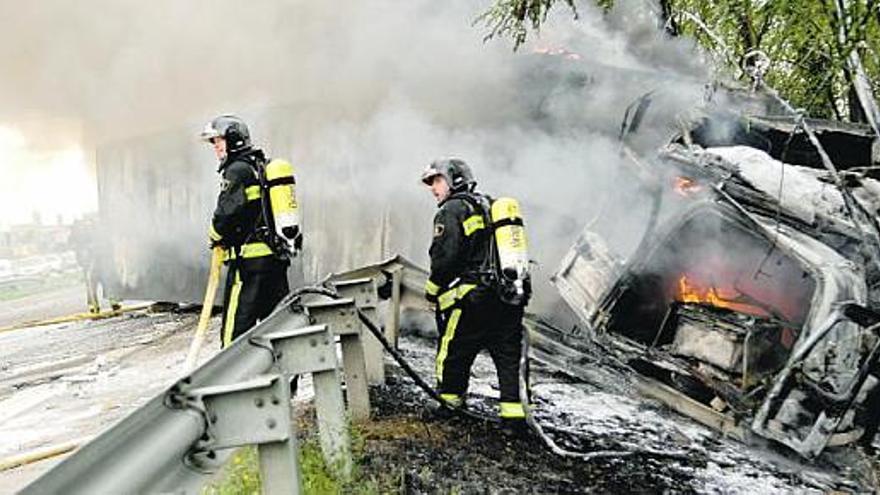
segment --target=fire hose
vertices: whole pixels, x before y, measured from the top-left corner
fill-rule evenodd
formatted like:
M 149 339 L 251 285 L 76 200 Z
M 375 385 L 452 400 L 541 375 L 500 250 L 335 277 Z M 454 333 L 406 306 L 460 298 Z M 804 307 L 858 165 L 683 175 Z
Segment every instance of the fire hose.
M 617 458 L 639 454 L 660 457 L 685 458 L 685 453 L 673 451 L 668 452 L 645 448 L 624 450 L 604 450 L 589 452 L 575 452 L 566 450 L 558 446 L 554 440 L 547 435 L 532 413 L 529 403 L 528 393 L 521 393 L 520 397 L 525 416 L 526 423 L 533 433 L 541 439 L 550 451 L 559 456 L 589 461 L 596 459 L 613 457 Z M 485 415 L 459 407 L 452 406 L 444 400 L 440 396 L 409 364 L 396 348 L 389 343 L 379 328 L 365 313 L 358 308 L 357 312 L 360 320 L 379 341 L 405 372 L 427 395 L 439 403 L 443 407 L 458 415 L 486 422 L 499 422 L 498 418 Z M 527 372 L 529 343 L 528 330 L 523 326 L 522 350 L 519 369 L 519 378 L 520 390 L 527 391 Z
M 219 283 L 221 269 L 225 252 L 222 247 L 216 246 L 212 250 L 212 257 L 210 265 L 209 275 L 202 309 L 195 333 L 188 352 L 184 365 L 185 372 L 191 372 L 195 367 L 201 347 L 205 339 L 210 321 L 216 293 Z
M 459 407 L 454 406 L 442 399 L 438 392 L 431 387 L 409 364 L 396 348 L 390 344 L 376 324 L 362 311 L 359 308 L 357 311 L 359 318 L 401 367 L 408 376 L 430 397 L 436 401 L 445 409 L 459 415 L 487 422 L 498 422 L 498 418 L 487 416 Z

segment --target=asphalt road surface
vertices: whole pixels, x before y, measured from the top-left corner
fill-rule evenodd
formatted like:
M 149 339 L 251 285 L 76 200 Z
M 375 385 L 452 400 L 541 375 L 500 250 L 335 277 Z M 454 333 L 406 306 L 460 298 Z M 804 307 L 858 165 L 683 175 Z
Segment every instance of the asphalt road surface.
M 70 285 L 11 300 L 0 301 L 0 327 L 4 327 L 25 322 L 63 316 L 70 314 L 87 311 L 86 294 L 84 285 L 79 283 L 74 283 Z
M 71 441 L 85 442 L 144 403 L 180 377 L 188 346 L 198 317 L 195 313 L 150 312 L 144 309 L 107 319 L 80 321 L 0 332 L 0 460 Z M 0 303 L 0 323 L 5 325 L 60 316 L 84 311 L 84 291 L 78 285 Z M 62 459 L 64 455 L 0 472 L 0 494 L 14 493 Z M 219 351 L 219 317 L 215 317 L 200 356 L 202 363 Z

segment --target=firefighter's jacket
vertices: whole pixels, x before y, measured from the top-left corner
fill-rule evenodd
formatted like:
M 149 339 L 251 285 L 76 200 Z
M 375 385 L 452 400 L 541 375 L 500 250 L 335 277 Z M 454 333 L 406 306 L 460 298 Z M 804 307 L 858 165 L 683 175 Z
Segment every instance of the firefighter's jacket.
M 262 151 L 252 149 L 228 156 L 220 165 L 218 170 L 222 177 L 220 191 L 208 235 L 213 243 L 220 245 L 227 249 L 227 261 L 239 257 L 245 259 L 271 257 L 273 253 L 260 234 L 266 224 L 261 203 L 261 190 L 257 161 L 266 161 Z
M 426 296 L 429 300 L 438 304 L 438 309 L 445 310 L 464 297 L 472 290 L 481 290 L 488 289 L 488 263 L 490 240 L 485 217 L 479 205 L 481 197 L 477 193 L 459 192 L 451 195 L 439 205 L 439 209 L 434 217 L 433 238 L 429 251 L 431 263 L 431 271 L 426 287 Z

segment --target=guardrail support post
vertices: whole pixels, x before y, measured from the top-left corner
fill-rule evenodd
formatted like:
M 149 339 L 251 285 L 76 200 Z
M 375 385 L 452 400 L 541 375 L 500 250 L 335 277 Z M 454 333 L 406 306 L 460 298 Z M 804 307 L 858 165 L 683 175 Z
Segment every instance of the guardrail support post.
M 357 315 L 357 309 L 353 300 L 344 298 L 339 300 L 311 302 L 305 305 L 306 310 L 312 323 L 327 325 L 333 335 L 339 337 L 342 349 L 344 374 L 346 387 L 346 392 L 351 419 L 356 422 L 369 419 L 370 413 L 370 403 L 361 333 L 361 324 Z
M 376 308 L 378 301 L 376 283 L 373 278 L 359 278 L 332 282 L 333 286 L 341 297 L 353 299 L 357 308 L 364 312 L 372 321 L 376 322 Z M 367 379 L 370 384 L 383 384 L 385 379 L 383 356 L 384 350 L 382 345 L 373 334 L 363 327 L 361 341 L 362 341 L 366 367 Z
M 339 374 L 335 340 L 327 325 L 318 325 L 308 327 L 270 333 L 262 336 L 274 349 L 277 364 L 286 378 L 307 373 L 312 374 L 315 397 L 315 403 L 320 442 L 327 466 L 343 479 L 350 479 L 353 461 L 351 455 L 349 427 L 346 414 L 341 381 Z
M 301 476 L 298 462 L 296 437 L 290 417 L 290 391 L 287 377 L 279 375 L 264 375 L 250 380 L 233 384 L 198 388 L 187 393 L 190 402 L 203 404 L 207 424 L 207 440 L 201 443 L 199 448 L 217 450 L 256 444 L 258 448 L 263 493 L 268 495 L 301 493 Z
M 392 291 L 386 316 L 385 333 L 386 338 L 396 349 L 398 346 L 398 341 L 400 325 L 400 315 L 401 287 L 403 276 L 403 267 L 399 265 L 389 269 L 389 273 L 391 277 Z

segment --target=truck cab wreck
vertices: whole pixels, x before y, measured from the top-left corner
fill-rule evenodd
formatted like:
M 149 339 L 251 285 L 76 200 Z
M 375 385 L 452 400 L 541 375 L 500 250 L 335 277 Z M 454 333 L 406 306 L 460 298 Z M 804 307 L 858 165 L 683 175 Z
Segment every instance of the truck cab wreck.
M 867 415 L 866 397 L 879 383 L 872 374 L 878 354 L 880 321 L 870 308 L 878 308 L 880 273 L 877 219 L 879 182 L 870 177 L 871 167 L 880 162 L 878 139 L 870 129 L 822 121 L 773 116 L 772 106 L 762 105 L 764 115 L 712 110 L 690 120 L 662 150 L 647 158 L 628 152 L 628 161 L 647 174 L 654 205 L 641 238 L 628 256 L 619 255 L 599 233 L 585 229 L 562 261 L 552 280 L 577 321 L 567 329 L 541 327 L 535 348 L 540 358 L 542 341 L 575 349 L 593 346 L 623 362 L 636 372 L 639 391 L 669 404 L 678 411 L 744 442 L 759 436 L 785 446 L 806 458 L 814 458 L 828 447 L 852 443 L 860 438 Z M 844 169 L 828 168 L 826 159 Z

